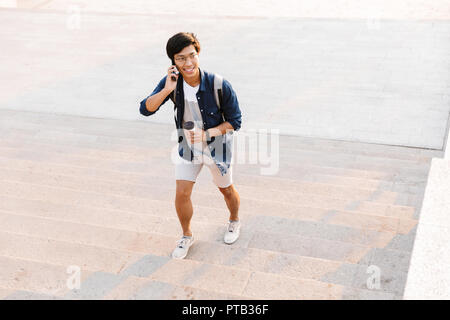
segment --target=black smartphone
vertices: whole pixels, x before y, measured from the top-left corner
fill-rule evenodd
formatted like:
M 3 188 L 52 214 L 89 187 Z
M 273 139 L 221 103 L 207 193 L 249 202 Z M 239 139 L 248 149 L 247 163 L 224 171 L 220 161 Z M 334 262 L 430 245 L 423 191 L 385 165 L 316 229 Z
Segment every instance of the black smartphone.
M 172 72 L 177 75 L 179 74 L 179 73 L 178 69 L 177 69 L 174 61 L 172 58 L 172 64 L 175 68 L 175 72 Z M 175 76 L 171 76 L 171 80 L 173 81 L 177 81 L 177 78 Z
M 177 78 L 176 77 L 172 75 L 171 78 L 172 79 L 170 80 L 177 81 Z M 174 73 L 173 71 L 173 74 L 178 75 L 179 73 L 177 69 Z

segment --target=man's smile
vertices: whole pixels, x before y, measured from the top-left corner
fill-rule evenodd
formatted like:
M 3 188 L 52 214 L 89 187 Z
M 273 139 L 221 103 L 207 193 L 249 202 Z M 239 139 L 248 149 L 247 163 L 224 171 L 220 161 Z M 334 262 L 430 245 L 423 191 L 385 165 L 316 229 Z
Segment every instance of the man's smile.
M 195 69 L 194 67 L 189 67 L 191 68 L 183 68 L 183 70 L 185 73 L 189 75 L 194 73 Z

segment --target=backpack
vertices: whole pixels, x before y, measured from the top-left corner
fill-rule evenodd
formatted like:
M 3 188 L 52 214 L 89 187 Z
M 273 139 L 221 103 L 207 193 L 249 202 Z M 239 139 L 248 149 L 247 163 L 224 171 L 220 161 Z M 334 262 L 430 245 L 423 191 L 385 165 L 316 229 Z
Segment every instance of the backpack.
M 222 76 L 218 74 L 214 74 L 214 95 L 216 103 L 219 108 L 220 113 L 222 114 L 222 118 L 225 120 L 223 116 L 222 103 L 223 99 L 222 90 L 223 78 Z M 175 89 L 170 95 L 170 99 L 172 100 L 175 105 L 176 99 Z

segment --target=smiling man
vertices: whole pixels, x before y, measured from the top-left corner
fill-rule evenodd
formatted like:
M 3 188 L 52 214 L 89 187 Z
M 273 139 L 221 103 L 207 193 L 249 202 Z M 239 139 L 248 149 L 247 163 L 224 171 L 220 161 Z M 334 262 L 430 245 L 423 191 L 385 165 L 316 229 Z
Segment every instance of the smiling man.
M 159 83 L 150 95 L 140 103 L 140 113 L 145 116 L 149 116 L 157 112 L 162 105 L 170 99 L 174 102 L 175 123 L 178 131 L 179 157 L 175 164 L 176 193 L 175 202 L 176 211 L 183 231 L 183 235 L 172 253 L 172 257 L 180 259 L 185 257 L 194 240 L 190 224 L 193 213 L 193 208 L 191 200 L 192 189 L 199 173 L 205 164 L 210 171 L 213 181 L 223 195 L 230 214 L 224 237 L 224 242 L 231 245 L 238 239 L 240 231 L 240 223 L 238 213 L 240 198 L 232 182 L 231 151 L 232 153 L 233 131 L 239 130 L 241 126 L 241 113 L 236 95 L 230 83 L 224 78 L 220 87 L 219 76 L 201 69 L 199 65 L 200 43 L 193 33 L 180 32 L 176 34 L 167 41 L 166 51 L 173 64 L 168 69 L 168 73 Z M 187 123 L 194 124 L 194 130 L 185 130 Z

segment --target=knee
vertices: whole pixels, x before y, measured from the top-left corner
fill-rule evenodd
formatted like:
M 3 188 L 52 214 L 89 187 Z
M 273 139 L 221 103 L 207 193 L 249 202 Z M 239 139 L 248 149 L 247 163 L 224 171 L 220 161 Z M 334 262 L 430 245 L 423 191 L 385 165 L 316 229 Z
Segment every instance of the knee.
M 177 180 L 176 191 L 176 200 L 189 200 L 192 192 L 193 184 L 192 182 L 178 181 Z
M 230 187 L 223 188 L 219 188 L 219 189 L 224 196 L 225 197 L 229 197 L 233 195 L 234 195 L 235 190 L 234 189 L 233 185 L 228 186 Z
M 182 189 L 177 189 L 176 194 L 177 201 L 178 200 L 185 200 L 189 199 L 191 195 L 191 191 L 187 188 L 180 188 Z

